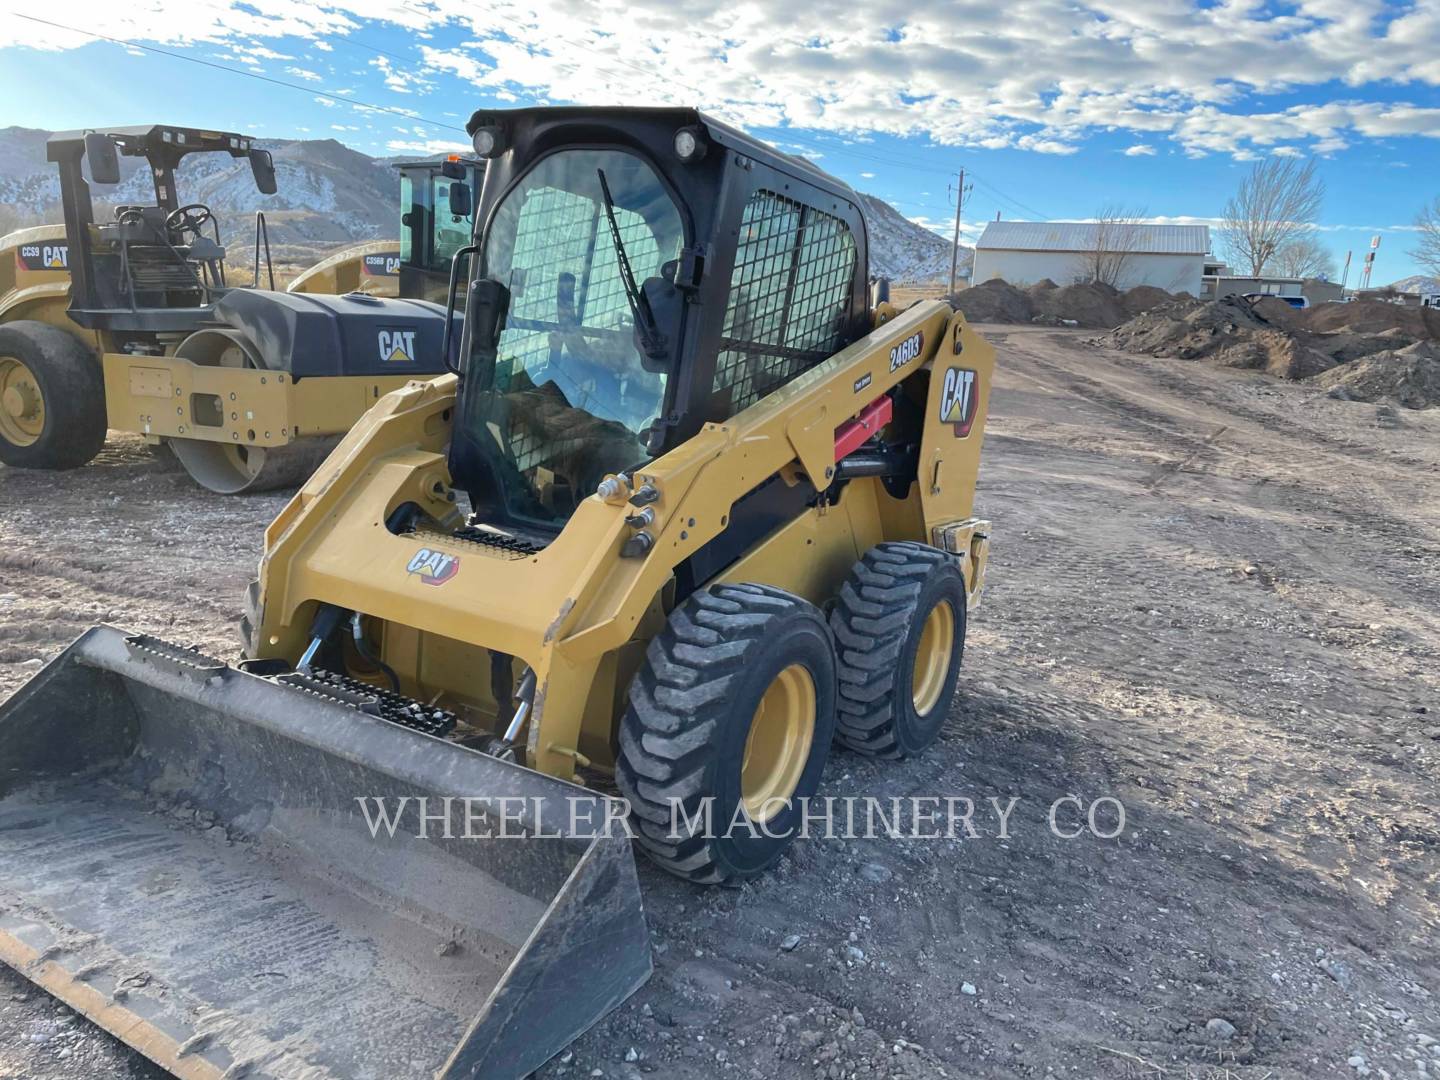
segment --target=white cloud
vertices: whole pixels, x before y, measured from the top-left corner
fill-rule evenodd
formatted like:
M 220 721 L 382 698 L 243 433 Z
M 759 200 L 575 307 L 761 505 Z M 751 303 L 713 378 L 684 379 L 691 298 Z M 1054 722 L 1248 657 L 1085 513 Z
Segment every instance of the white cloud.
M 443 139 L 401 139 L 391 140 L 386 143 L 388 151 L 397 154 L 409 154 L 429 156 L 451 153 L 464 153 L 470 150 L 462 141 Z
M 1016 0 L 1001 7 L 954 3 L 922 6 L 882 0 L 878 9 L 839 0 L 814 0 L 802 10 L 777 2 L 717 6 L 707 0 L 497 0 L 480 8 L 461 0 L 432 0 L 415 6 L 370 0 L 246 0 L 148 0 L 144 5 L 75 0 L 64 8 L 63 21 L 102 34 L 163 45 L 211 44 L 253 68 L 267 60 L 289 60 L 263 43 L 286 38 L 329 53 L 330 42 L 374 23 L 420 45 L 421 63 L 370 61 L 390 93 L 424 95 L 439 71 L 472 83 L 488 95 L 591 104 L 637 101 L 704 106 L 743 126 L 829 131 L 857 143 L 877 134 L 925 136 L 942 145 L 1026 149 L 1037 153 L 1070 154 L 1095 131 L 1121 131 L 1133 137 L 1132 157 L 1166 139 L 1194 157 L 1218 152 L 1248 159 L 1287 145 L 1305 153 L 1333 153 L 1358 140 L 1410 136 L 1440 137 L 1440 109 L 1433 105 L 1440 82 L 1440 4 L 1435 0 L 1290 0 L 1281 6 L 1246 0 Z M 55 50 L 76 48 L 90 38 L 13 18 L 0 23 L 0 43 Z M 1353 100 L 1274 108 L 1267 94 L 1332 95 L 1336 84 Z M 446 24 L 465 32 L 466 44 L 442 49 L 428 36 Z M 1412 101 L 1367 101 L 1366 88 L 1381 83 Z
M 1123 151 L 1124 155 L 1129 157 L 1146 156 L 1154 156 L 1156 153 L 1155 147 L 1147 144 L 1136 144 L 1128 147 Z
M 307 81 L 319 82 L 323 81 L 323 77 L 318 73 L 314 71 L 293 66 L 290 66 L 285 69 L 287 73 L 297 78 Z
M 872 172 L 860 172 L 860 177 L 864 179 L 871 179 L 875 178 L 876 174 Z

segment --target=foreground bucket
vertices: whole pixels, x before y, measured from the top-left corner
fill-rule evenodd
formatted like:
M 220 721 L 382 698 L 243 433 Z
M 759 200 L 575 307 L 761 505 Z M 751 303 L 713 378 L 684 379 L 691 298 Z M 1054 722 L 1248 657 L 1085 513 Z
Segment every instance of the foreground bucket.
M 649 944 L 632 855 L 622 830 L 603 828 L 611 801 L 586 790 L 368 715 L 342 692 L 320 693 L 249 674 L 154 639 L 96 626 L 0 707 L 0 959 L 177 1076 L 335 1078 L 520 1077 L 536 1068 L 637 989 L 651 973 Z M 381 806 L 397 827 L 371 832 Z

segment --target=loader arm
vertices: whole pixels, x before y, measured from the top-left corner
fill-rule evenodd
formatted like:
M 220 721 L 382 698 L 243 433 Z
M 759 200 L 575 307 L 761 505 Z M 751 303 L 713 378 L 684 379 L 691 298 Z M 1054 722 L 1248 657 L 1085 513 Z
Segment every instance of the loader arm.
M 929 540 L 937 530 L 969 518 L 995 352 L 943 301 L 917 304 L 722 424 L 708 424 L 694 437 L 639 470 L 610 497 L 585 498 L 561 533 L 545 547 L 519 554 L 453 536 L 453 491 L 442 449 L 454 414 L 454 379 L 413 386 L 385 398 L 339 446 L 269 529 L 261 569 L 262 590 L 254 638 L 255 654 L 295 662 L 304 649 L 317 602 L 332 604 L 385 623 L 385 660 L 400 673 L 404 692 L 428 700 L 438 692 L 466 692 L 453 684 L 460 669 L 474 682 L 482 648 L 514 656 L 536 672 L 537 690 L 529 723 L 527 763 L 561 778 L 573 778 L 584 725 L 603 712 L 595 686 L 615 688 L 616 676 L 603 678 L 617 651 L 647 634 L 648 617 L 679 565 L 726 530 L 734 503 L 786 468 L 824 490 L 835 476 L 837 433 L 900 383 L 922 378 L 925 419 L 918 461 L 913 538 Z M 622 554 L 635 535 L 631 490 L 653 488 L 648 552 L 637 558 Z M 964 435 L 940 413 L 951 369 L 969 373 Z M 419 531 L 395 535 L 384 525 L 406 501 L 419 501 L 430 520 Z M 425 570 L 451 566 L 448 577 Z M 484 703 L 500 712 L 509 703 Z

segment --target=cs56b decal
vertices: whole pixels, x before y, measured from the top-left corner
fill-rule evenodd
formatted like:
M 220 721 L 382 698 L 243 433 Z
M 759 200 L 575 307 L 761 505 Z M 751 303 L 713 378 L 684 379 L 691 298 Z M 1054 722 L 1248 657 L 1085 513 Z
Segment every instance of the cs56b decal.
M 407 573 L 418 574 L 425 585 L 441 585 L 455 576 L 458 572 L 460 559 L 450 554 L 421 547 L 407 564 Z
M 940 396 L 939 417 L 941 422 L 953 425 L 957 439 L 969 436 L 978 406 L 979 390 L 978 375 L 975 370 L 951 366 L 944 372 Z
M 363 257 L 362 266 L 363 273 L 368 276 L 398 276 L 401 262 L 399 252 L 387 252 L 385 253 L 368 254 Z

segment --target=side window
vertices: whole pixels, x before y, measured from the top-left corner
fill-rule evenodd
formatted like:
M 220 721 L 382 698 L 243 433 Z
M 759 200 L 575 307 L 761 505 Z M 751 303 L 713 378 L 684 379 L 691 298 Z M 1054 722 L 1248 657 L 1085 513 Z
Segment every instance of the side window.
M 743 215 L 711 398 L 724 416 L 734 415 L 834 353 L 842 345 L 857 255 L 855 241 L 843 220 L 763 189 L 751 196 Z
M 457 217 L 449 211 L 449 188 L 452 183 L 468 184 L 465 180 L 452 180 L 436 173 L 432 180 L 432 196 L 431 200 L 434 228 L 431 263 L 432 269 L 448 269 L 455 251 L 469 243 L 473 224 L 471 216 Z
M 400 181 L 400 195 L 399 204 L 402 216 L 412 213 L 413 203 L 413 184 L 412 179 L 408 172 L 402 171 Z M 400 231 L 400 257 L 402 262 L 409 264 L 413 262 L 412 226 L 408 224 L 402 224 Z

